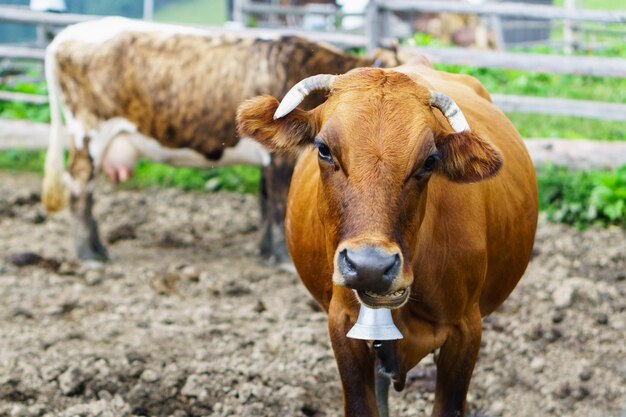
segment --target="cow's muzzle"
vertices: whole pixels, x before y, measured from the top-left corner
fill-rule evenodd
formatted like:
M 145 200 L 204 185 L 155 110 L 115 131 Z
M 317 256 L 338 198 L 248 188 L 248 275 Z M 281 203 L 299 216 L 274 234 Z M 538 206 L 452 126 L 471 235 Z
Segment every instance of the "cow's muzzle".
M 390 251 L 374 246 L 360 246 L 356 248 L 346 247 L 338 251 L 336 258 L 335 283 L 342 286 L 356 290 L 360 301 L 370 307 L 387 307 L 392 308 L 401 306 L 409 296 L 409 288 L 398 288 L 397 282 L 402 270 L 402 258 L 399 252 Z

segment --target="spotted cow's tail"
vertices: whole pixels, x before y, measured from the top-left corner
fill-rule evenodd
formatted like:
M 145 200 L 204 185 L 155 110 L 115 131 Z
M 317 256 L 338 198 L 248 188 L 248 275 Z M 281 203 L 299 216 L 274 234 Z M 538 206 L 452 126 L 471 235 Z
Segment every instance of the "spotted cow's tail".
M 53 41 L 46 50 L 45 63 L 45 75 L 48 88 L 49 104 L 51 116 L 51 134 L 45 161 L 42 195 L 42 202 L 45 208 L 49 212 L 56 212 L 64 208 L 67 203 L 67 191 L 64 182 L 64 150 L 62 132 L 62 126 L 60 102 L 60 91 L 58 79 L 56 75 L 56 53 L 58 42 Z

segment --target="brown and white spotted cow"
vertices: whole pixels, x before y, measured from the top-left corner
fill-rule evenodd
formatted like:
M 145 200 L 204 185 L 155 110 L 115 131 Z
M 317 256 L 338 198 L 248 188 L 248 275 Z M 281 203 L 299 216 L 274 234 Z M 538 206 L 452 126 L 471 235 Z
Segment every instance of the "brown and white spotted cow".
M 281 97 L 302 78 L 322 72 L 340 74 L 356 67 L 373 65 L 374 59 L 351 57 L 334 48 L 294 37 L 270 39 L 217 35 L 195 28 L 151 23 L 115 17 L 77 24 L 67 28 L 56 37 L 46 51 L 46 76 L 49 88 L 52 124 L 52 133 L 46 160 L 42 199 L 48 211 L 58 211 L 66 205 L 68 190 L 79 259 L 106 260 L 108 255 L 98 236 L 97 224 L 92 215 L 94 176 L 103 169 L 113 181 L 126 181 L 140 156 L 170 165 L 208 168 L 236 164 L 264 166 L 263 193 L 268 198 L 263 205 L 265 228 L 261 249 L 264 255 L 275 257 L 280 262 L 289 259 L 284 244 L 284 221 L 285 203 L 293 165 L 290 158 L 273 158 L 253 140 L 237 138 L 235 120 L 237 104 L 260 93 Z M 69 173 L 64 176 L 60 101 L 71 139 Z M 320 94 L 310 104 L 317 104 L 324 99 Z M 388 53 L 392 66 L 394 57 Z

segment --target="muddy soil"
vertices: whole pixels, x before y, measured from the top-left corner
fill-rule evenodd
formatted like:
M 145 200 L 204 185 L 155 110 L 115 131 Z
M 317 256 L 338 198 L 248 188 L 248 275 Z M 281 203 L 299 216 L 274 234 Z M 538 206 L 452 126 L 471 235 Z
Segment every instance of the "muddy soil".
M 341 416 L 341 389 L 327 333 L 325 313 L 320 312 L 294 274 L 265 264 L 257 255 L 259 216 L 256 197 L 224 193 L 208 194 L 170 190 L 118 191 L 101 182 L 98 187 L 96 214 L 115 260 L 105 265 L 75 263 L 68 212 L 53 216 L 43 215 L 38 200 L 40 178 L 34 175 L 0 173 L 0 416 L 82 416 L 86 417 L 153 416 Z M 626 415 L 626 231 L 618 228 L 580 230 L 541 222 L 534 257 L 525 277 L 507 302 L 494 314 L 484 320 L 483 344 L 468 396 L 471 413 L 480 416 L 545 416 L 614 417 Z M 411 372 L 405 391 L 390 395 L 391 416 L 427 416 L 432 406 L 435 368 L 430 356 Z

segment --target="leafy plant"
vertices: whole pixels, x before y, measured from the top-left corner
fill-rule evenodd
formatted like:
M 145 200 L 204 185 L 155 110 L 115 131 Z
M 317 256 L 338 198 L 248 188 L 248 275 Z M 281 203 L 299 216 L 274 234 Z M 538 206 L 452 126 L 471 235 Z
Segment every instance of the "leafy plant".
M 571 224 L 581 228 L 591 224 L 618 224 L 626 227 L 626 165 L 614 171 L 590 171 L 573 173 L 562 167 L 548 166 L 539 172 L 538 180 L 539 184 L 539 198 L 540 208 L 546 211 L 549 219 L 553 221 Z
M 199 189 L 204 189 L 208 191 L 231 191 L 245 193 L 257 193 L 260 179 L 260 171 L 257 167 L 239 166 L 209 169 L 177 168 L 161 164 L 145 161 L 141 161 L 136 168 L 134 177 L 124 186 L 134 188 L 143 188 L 155 186 L 182 188 L 186 190 Z
M 0 101 L 0 118 L 15 119 L 25 119 L 40 122 L 50 122 L 50 117 L 49 109 L 47 105 L 37 105 L 16 101 L 11 102 L 7 101 Z M 28 94 L 47 95 L 47 88 L 44 82 L 35 84 L 22 82 L 17 82 L 14 84 L 0 84 L 0 90 L 16 92 Z
M 41 173 L 43 172 L 43 167 L 45 159 L 45 152 L 41 151 L 27 151 L 16 149 L 10 149 L 5 151 L 0 152 L 0 169 L 11 171 L 27 171 Z

